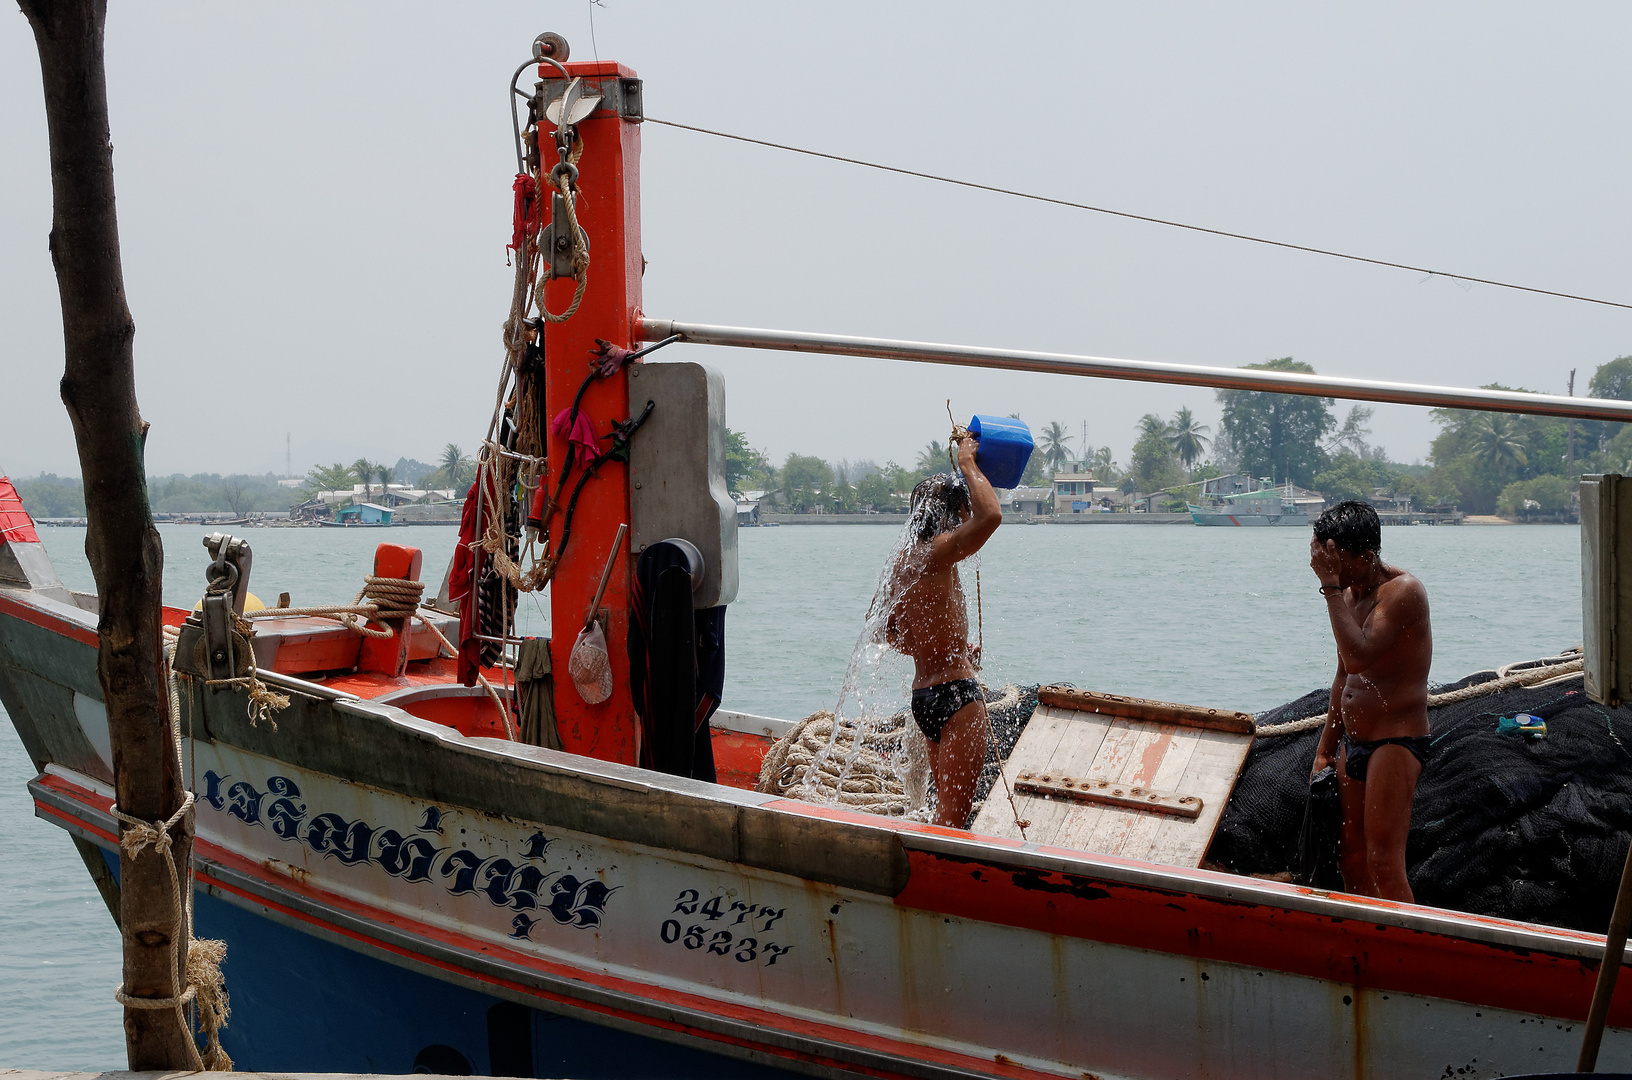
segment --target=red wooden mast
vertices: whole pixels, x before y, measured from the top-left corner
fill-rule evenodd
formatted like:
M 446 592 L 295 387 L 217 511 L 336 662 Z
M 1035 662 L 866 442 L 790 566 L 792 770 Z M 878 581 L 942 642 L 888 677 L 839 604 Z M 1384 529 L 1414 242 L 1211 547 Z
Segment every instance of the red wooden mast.
M 576 216 L 590 243 L 589 281 L 579 310 L 564 323 L 549 324 L 545 331 L 545 417 L 552 418 L 570 406 L 588 371 L 596 337 L 630 349 L 641 310 L 642 258 L 640 234 L 638 83 L 632 70 L 615 62 L 569 62 L 564 67 L 593 93 L 597 83 L 607 91 L 595 111 L 575 125 L 584 149 L 578 161 Z M 569 655 L 585 619 L 620 523 L 630 521 L 629 472 L 626 464 L 609 460 L 587 484 L 577 505 L 571 538 L 550 585 L 551 649 L 557 722 L 564 750 L 608 760 L 637 764 L 640 727 L 630 694 L 627 646 L 631 560 L 625 543 L 600 606 L 608 612 L 607 641 L 614 678 L 611 698 L 592 706 L 581 700 L 567 673 Z M 609 378 L 592 380 L 580 406 L 592 418 L 597 436 L 607 436 L 612 423 L 630 417 L 628 369 Z M 556 489 L 567 453 L 567 440 L 552 434 L 547 439 L 547 491 Z M 545 296 L 551 311 L 565 311 L 574 295 L 574 280 L 562 277 L 547 284 Z M 540 141 L 546 172 L 556 156 L 544 135 L 554 127 L 540 118 Z M 560 72 L 551 64 L 540 64 L 539 77 L 561 83 Z M 610 441 L 602 438 L 600 450 L 610 449 Z

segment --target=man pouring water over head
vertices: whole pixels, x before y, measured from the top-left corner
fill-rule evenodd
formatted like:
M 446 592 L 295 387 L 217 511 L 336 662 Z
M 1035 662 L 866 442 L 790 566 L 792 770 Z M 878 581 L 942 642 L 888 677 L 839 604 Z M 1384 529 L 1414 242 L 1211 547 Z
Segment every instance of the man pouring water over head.
M 1428 756 L 1427 680 L 1432 654 L 1428 600 L 1422 583 L 1411 574 L 1380 560 L 1380 522 L 1372 506 L 1349 500 L 1325 512 L 1315 524 L 1310 556 L 1336 644 L 1339 659 L 1326 720 L 1310 776 L 1335 765 L 1343 820 L 1338 860 L 1346 888 L 1354 893 L 1404 901 L 1414 900 L 1406 873 L 1405 851 L 1416 784 Z
M 926 478 L 912 491 L 909 544 L 891 571 L 885 639 L 891 647 L 913 659 L 915 666 L 912 699 L 912 716 L 928 742 L 929 761 L 937 793 L 936 824 L 965 828 L 985 756 L 987 717 L 983 694 L 975 676 L 979 663 L 978 649 L 970 644 L 966 599 L 958 574 L 958 564 L 978 552 L 1001 523 L 1001 507 L 994 491 L 975 458 L 978 439 L 964 434 L 957 441 L 956 457 L 963 479 L 944 473 Z

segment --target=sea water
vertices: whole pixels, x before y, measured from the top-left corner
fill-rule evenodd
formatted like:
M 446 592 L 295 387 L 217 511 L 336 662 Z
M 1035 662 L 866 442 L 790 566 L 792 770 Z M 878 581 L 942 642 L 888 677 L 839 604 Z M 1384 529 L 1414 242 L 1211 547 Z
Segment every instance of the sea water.
M 1133 525 L 1006 525 L 987 543 L 980 573 L 987 682 L 1071 682 L 1081 687 L 1209 706 L 1259 711 L 1330 683 L 1336 662 L 1326 614 L 1308 563 L 1308 531 L 1299 529 L 1228 529 Z M 9 721 L 0 717 L 0 1067 L 101 1070 L 125 1067 L 120 1009 L 111 997 L 121 974 L 118 934 L 65 832 L 34 817 L 25 782 L 35 774 Z M 727 618 L 727 708 L 791 720 L 834 707 L 884 560 L 900 534 L 894 526 L 833 525 L 746 529 L 740 533 L 740 593 Z M 1435 648 L 1432 678 L 1446 682 L 1478 669 L 1554 653 L 1581 641 L 1579 531 L 1572 526 L 1385 528 L 1383 556 L 1421 577 L 1430 597 Z M 255 556 L 250 589 L 271 604 L 286 590 L 295 604 L 347 601 L 359 590 L 375 545 L 384 539 L 424 549 L 424 577 L 435 589 L 457 540 L 451 526 L 389 530 L 247 529 Z M 190 608 L 202 593 L 205 528 L 161 525 L 166 554 L 165 602 Z M 40 530 L 59 572 L 71 588 L 92 589 L 81 528 Z M 523 597 L 519 616 L 524 633 L 547 631 L 547 605 Z

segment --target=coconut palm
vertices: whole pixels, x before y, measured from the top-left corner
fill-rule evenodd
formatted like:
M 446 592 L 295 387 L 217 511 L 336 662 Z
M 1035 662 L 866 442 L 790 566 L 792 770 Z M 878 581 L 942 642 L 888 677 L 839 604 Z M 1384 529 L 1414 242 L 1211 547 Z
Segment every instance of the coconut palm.
M 351 466 L 351 470 L 356 479 L 363 484 L 365 491 L 364 495 L 365 501 L 371 498 L 371 484 L 377 469 L 376 465 L 365 458 L 359 458 Z
M 1066 433 L 1066 429 L 1058 420 L 1050 423 L 1039 432 L 1039 447 L 1044 462 L 1051 471 L 1057 471 L 1061 464 L 1070 459 L 1070 450 L 1069 445 L 1073 437 Z
M 919 473 L 926 476 L 951 471 L 951 465 L 947 450 L 938 440 L 933 440 L 920 453 L 917 460 L 917 469 Z
M 1211 441 L 1206 437 L 1209 427 L 1198 422 L 1188 407 L 1182 407 L 1175 415 L 1173 419 L 1167 426 L 1167 437 L 1187 471 L 1191 469 L 1208 447 Z
M 1493 472 L 1512 472 L 1528 463 L 1522 430 L 1514 418 L 1500 414 L 1481 414 L 1468 425 L 1474 461 Z
M 1119 471 L 1111 450 L 1108 446 L 1097 448 L 1090 460 L 1090 465 L 1097 477 L 1102 480 L 1109 482 L 1114 478 Z
M 461 473 L 461 466 L 466 460 L 459 445 L 449 442 L 443 449 L 440 460 L 440 469 L 445 483 L 451 487 L 457 487 Z
M 1154 435 L 1165 439 L 1169 437 L 1169 429 L 1167 423 L 1155 414 L 1147 413 L 1138 420 L 1138 431 L 1141 436 L 1148 435 Z

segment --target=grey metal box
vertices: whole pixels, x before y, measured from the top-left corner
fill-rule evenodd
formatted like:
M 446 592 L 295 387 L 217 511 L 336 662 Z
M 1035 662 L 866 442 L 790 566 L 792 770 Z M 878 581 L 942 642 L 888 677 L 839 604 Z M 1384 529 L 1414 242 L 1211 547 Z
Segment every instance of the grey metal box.
M 1632 699 L 1632 478 L 1616 474 L 1584 476 L 1580 488 L 1580 519 L 1585 688 L 1591 700 L 1613 706 Z
M 711 368 L 692 362 L 649 362 L 630 366 L 629 396 L 631 415 L 638 415 L 649 400 L 656 405 L 650 417 L 634 437 L 630 450 L 631 551 L 638 554 L 651 544 L 676 537 L 688 540 L 701 551 L 705 565 L 703 581 L 694 594 L 694 607 L 701 609 L 734 602 L 738 589 L 736 505 L 725 484 L 726 432 L 723 377 Z

